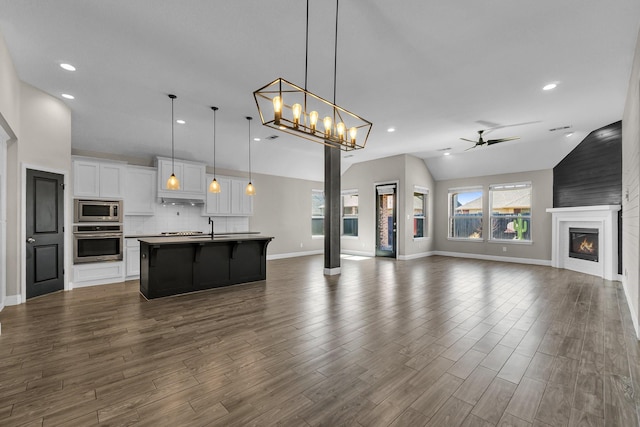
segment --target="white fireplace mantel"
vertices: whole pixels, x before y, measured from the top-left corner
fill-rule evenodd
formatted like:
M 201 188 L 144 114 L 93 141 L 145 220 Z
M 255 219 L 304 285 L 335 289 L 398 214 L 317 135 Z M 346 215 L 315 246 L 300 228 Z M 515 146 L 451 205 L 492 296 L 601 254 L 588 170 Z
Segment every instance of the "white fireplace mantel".
M 549 208 L 545 210 L 552 214 L 552 266 L 558 268 L 564 268 L 598 276 L 608 280 L 618 280 L 618 213 L 621 209 L 621 205 L 599 205 L 597 206 L 588 206 L 561 208 Z M 568 257 L 569 247 L 569 231 L 571 227 L 597 228 L 599 235 L 599 253 L 597 262 L 572 258 Z

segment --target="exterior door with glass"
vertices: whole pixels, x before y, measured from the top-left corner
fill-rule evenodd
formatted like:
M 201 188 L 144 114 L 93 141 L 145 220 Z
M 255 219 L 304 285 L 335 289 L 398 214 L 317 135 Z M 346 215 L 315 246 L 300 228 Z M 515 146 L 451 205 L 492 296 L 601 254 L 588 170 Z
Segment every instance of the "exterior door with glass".
M 396 258 L 397 234 L 397 209 L 396 184 L 389 184 L 376 186 L 376 256 Z

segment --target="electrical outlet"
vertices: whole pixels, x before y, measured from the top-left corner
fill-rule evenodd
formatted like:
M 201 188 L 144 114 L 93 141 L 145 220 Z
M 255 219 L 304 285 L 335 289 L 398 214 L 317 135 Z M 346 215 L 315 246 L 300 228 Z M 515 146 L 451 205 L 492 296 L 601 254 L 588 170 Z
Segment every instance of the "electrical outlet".
M 300 248 L 303 248 L 303 244 L 302 241 L 300 244 Z
M 507 251 L 507 247 L 505 246 L 503 246 L 502 249 L 503 252 L 506 252 Z

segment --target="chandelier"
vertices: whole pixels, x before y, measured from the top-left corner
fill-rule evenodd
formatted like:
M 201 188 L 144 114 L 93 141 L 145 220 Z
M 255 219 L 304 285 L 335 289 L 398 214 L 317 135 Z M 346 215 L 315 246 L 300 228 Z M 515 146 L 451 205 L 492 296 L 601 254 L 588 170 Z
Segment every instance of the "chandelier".
M 309 1 L 307 0 L 306 40 L 305 59 L 305 83 L 304 88 L 290 82 L 281 77 L 253 92 L 260 117 L 263 125 L 300 137 L 346 151 L 364 148 L 372 127 L 372 123 L 336 104 L 337 45 L 338 13 L 339 0 L 336 0 L 336 23 L 334 57 L 334 90 L 333 103 L 307 90 L 308 39 L 309 17 Z

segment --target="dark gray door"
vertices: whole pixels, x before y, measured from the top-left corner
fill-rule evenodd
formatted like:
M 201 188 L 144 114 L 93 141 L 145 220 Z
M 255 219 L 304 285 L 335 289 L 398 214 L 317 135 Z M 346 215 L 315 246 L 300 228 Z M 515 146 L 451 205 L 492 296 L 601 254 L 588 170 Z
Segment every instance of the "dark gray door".
M 63 263 L 64 255 L 63 202 L 64 198 L 63 175 L 27 169 L 26 198 L 26 296 L 30 298 L 64 289 L 64 281 Z
M 391 257 L 396 258 L 397 226 L 397 222 L 396 213 L 397 209 L 396 184 L 389 184 L 387 185 L 380 185 L 376 187 L 377 198 L 376 209 L 376 256 Z

